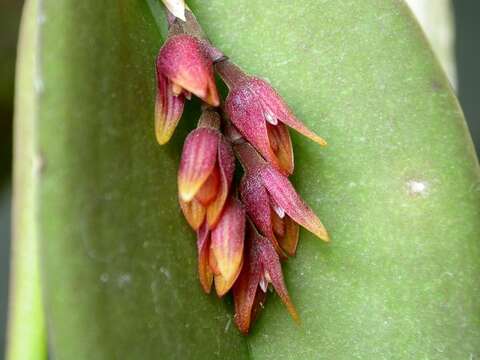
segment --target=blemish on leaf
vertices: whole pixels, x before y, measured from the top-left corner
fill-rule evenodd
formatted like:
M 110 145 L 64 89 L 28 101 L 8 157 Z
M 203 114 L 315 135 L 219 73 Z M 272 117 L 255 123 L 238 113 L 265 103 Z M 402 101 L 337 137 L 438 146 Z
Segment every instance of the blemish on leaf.
M 131 282 L 131 274 L 127 273 L 126 273 L 119 275 L 117 279 L 117 285 L 121 288 L 125 287 L 127 285 Z
M 429 183 L 423 180 L 412 179 L 408 181 L 407 182 L 407 191 L 410 196 L 426 196 L 428 193 L 429 187 Z

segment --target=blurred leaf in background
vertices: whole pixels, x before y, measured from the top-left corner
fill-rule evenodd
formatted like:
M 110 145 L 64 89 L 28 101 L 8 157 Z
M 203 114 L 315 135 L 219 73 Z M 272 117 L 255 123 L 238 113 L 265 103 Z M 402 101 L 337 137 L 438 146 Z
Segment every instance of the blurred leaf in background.
M 477 154 L 480 154 L 480 104 L 478 92 L 480 81 L 480 73 L 479 69 L 480 59 L 480 43 L 479 39 L 480 29 L 480 23 L 477 16 L 480 12 L 480 1 L 453 1 L 455 20 L 455 31 L 456 35 L 455 46 L 455 53 L 457 66 L 458 88 L 458 93 L 459 99 L 471 132 L 472 137 L 476 146 Z
M 13 100 L 15 57 L 16 51 L 19 20 L 23 1 L 19 0 L 3 0 L 0 4 L 0 101 L 0 185 L 5 183 L 10 174 L 11 169 L 12 147 L 12 130 Z
M 12 134 L 13 100 L 17 38 L 23 0 L 1 0 L 0 3 L 0 353 L 4 354 L 6 316 L 7 312 L 10 241 L 10 229 L 11 187 L 10 183 L 12 151 Z

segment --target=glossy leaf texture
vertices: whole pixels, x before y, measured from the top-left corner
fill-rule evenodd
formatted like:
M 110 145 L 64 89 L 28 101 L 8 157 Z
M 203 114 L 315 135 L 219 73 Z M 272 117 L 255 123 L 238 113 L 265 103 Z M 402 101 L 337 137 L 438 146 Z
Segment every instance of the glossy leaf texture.
M 43 166 L 37 189 L 42 272 L 51 350 L 57 359 L 127 359 L 287 359 L 466 358 L 480 356 L 480 241 L 480 170 L 460 108 L 421 31 L 405 5 L 399 0 L 331 1 L 305 0 L 228 0 L 190 0 L 189 4 L 213 42 L 247 71 L 269 80 L 300 119 L 330 143 L 326 149 L 292 132 L 296 167 L 292 182 L 329 229 L 332 244 L 324 244 L 302 229 L 296 257 L 285 264 L 286 283 L 303 323 L 295 325 L 277 297 L 271 295 L 249 337 L 242 337 L 233 325 L 231 301 L 204 296 L 197 279 L 195 235 L 182 218 L 176 197 L 176 177 L 183 140 L 199 119 L 198 102 L 190 103 L 169 145 L 157 146 L 153 126 L 155 87 L 154 60 L 167 28 L 156 1 L 120 0 L 116 2 L 38 0 L 39 12 L 39 105 L 38 140 Z

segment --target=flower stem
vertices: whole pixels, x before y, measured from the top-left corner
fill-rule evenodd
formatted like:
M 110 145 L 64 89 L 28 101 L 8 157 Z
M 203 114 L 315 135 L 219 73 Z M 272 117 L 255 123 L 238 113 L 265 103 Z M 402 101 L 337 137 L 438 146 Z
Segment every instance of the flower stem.
M 242 69 L 228 59 L 225 59 L 215 63 L 215 69 L 222 79 L 230 89 L 236 84 L 241 81 L 242 81 L 248 77 Z
M 234 144 L 234 149 L 236 156 L 242 165 L 245 171 L 247 172 L 251 170 L 256 169 L 265 165 L 265 161 L 263 159 L 253 147 L 247 142 L 238 143 Z

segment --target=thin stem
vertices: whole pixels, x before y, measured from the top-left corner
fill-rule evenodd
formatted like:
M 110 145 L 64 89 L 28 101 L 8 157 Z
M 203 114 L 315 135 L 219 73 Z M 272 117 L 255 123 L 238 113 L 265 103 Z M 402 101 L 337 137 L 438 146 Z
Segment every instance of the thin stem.
M 230 90 L 236 84 L 241 81 L 247 78 L 248 76 L 242 69 L 228 59 L 225 59 L 215 63 L 215 70 L 221 77 Z
M 238 143 L 234 144 L 234 149 L 236 156 L 242 165 L 246 172 L 257 169 L 264 166 L 266 163 L 265 161 L 253 147 L 247 142 Z
M 193 36 L 203 40 L 208 40 L 204 32 L 193 13 L 189 10 L 185 10 L 185 15 L 186 21 L 177 18 L 173 15 L 165 8 L 167 15 L 169 30 L 169 36 L 184 34 Z
M 197 126 L 197 128 L 206 127 L 214 129 L 219 130 L 220 128 L 221 121 L 220 116 L 216 110 L 212 107 L 208 106 L 203 107 L 202 105 L 202 113 L 199 119 Z

